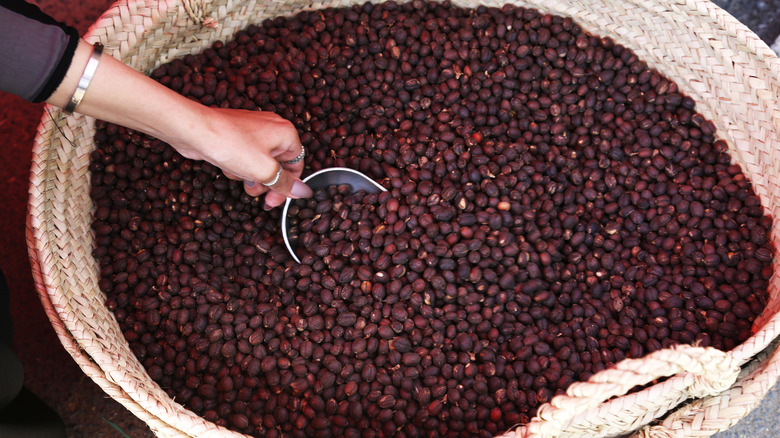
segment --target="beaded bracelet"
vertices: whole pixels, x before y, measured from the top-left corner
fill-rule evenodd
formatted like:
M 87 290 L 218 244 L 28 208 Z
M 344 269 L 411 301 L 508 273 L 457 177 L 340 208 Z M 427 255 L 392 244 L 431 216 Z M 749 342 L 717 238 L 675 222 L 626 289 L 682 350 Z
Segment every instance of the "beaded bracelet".
M 82 100 L 99 64 L 103 50 L 103 46 L 99 43 L 95 43 L 93 47 L 93 51 L 80 79 L 76 89 L 64 109 L 64 112 L 71 113 L 75 110 Z

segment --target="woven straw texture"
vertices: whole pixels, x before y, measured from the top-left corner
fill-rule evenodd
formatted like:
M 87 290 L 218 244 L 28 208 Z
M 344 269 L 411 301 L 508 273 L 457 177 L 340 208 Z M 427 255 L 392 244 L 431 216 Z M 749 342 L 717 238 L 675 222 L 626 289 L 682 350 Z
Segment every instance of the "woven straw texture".
M 28 235 L 29 252 L 41 301 L 61 341 L 83 370 L 111 396 L 148 424 L 159 437 L 241 436 L 204 420 L 173 401 L 150 378 L 131 351 L 112 314 L 104 306 L 92 250 L 89 156 L 94 147 L 95 120 L 81 115 L 67 115 L 48 107 L 37 132 L 31 175 Z M 780 217 L 780 105 L 780 59 L 751 31 L 707 0 L 514 0 L 516 4 L 570 17 L 592 34 L 611 37 L 678 84 L 681 90 L 695 99 L 698 111 L 717 125 L 717 135 L 727 141 L 734 161 L 742 166 L 770 215 Z M 594 437 L 632 434 L 636 437 L 709 436 L 736 423 L 758 404 L 780 375 L 780 357 L 774 341 L 780 331 L 780 281 L 775 274 L 770 283 L 770 302 L 754 327 L 754 336 L 727 354 L 708 348 L 685 347 L 658 351 L 643 359 L 627 360 L 576 385 L 541 408 L 531 423 L 504 434 L 513 437 Z M 246 25 L 279 15 L 288 16 L 301 10 L 346 6 L 357 2 L 350 0 L 319 1 L 185 0 L 186 4 L 171 0 L 151 1 L 124 0 L 112 6 L 90 29 L 85 39 L 104 44 L 108 53 L 139 71 L 148 72 L 171 59 L 202 50 L 216 40 L 227 40 Z M 456 6 L 500 6 L 505 2 L 456 0 Z M 631 388 L 665 376 L 672 376 L 637 393 L 623 395 Z M 775 246 L 780 248 L 780 223 L 774 222 L 771 237 Z

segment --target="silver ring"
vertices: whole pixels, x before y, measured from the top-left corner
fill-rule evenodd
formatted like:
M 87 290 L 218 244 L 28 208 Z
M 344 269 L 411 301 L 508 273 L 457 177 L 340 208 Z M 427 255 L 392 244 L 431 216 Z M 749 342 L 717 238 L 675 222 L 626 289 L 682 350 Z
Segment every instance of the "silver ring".
M 302 144 L 301 147 L 302 149 L 300 154 L 295 158 L 291 160 L 284 161 L 281 163 L 288 164 L 295 164 L 301 161 L 305 158 L 306 153 L 305 148 Z
M 283 171 L 283 169 L 281 165 L 274 179 L 269 183 L 262 183 L 264 186 L 269 187 L 274 185 L 278 182 Z

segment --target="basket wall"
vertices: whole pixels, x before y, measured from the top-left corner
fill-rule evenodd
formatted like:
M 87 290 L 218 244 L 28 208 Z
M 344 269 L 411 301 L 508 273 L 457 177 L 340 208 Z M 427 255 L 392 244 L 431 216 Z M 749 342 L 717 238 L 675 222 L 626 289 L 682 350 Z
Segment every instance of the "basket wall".
M 97 265 L 92 256 L 92 204 L 89 194 L 89 155 L 94 148 L 94 120 L 80 115 L 67 116 L 52 107 L 53 121 L 46 113 L 38 129 L 31 173 L 29 231 L 29 251 L 41 300 L 64 346 L 90 377 L 161 436 L 241 436 L 206 421 L 174 402 L 151 380 L 130 349 L 113 316 L 102 303 L 104 298 L 97 285 Z M 678 84 L 681 90 L 696 99 L 698 111 L 717 125 L 718 136 L 728 141 L 733 158 L 750 178 L 766 209 L 776 218 L 780 213 L 780 191 L 776 175 L 780 174 L 780 63 L 775 54 L 748 29 L 706 0 L 517 0 L 512 3 L 570 17 L 592 34 L 611 37 Z M 669 431 L 694 430 L 696 436 L 707 436 L 734 423 L 751 409 L 774 383 L 780 371 L 772 340 L 778 335 L 779 280 L 776 274 L 770 282 L 770 304 L 754 326 L 755 335 L 727 355 L 716 356 L 728 367 L 751 363 L 736 380 L 727 382 L 728 391 L 718 387 L 705 394 L 692 391 L 696 376 L 686 372 L 640 393 L 599 404 L 609 391 L 596 390 L 584 395 L 572 391 L 556 408 L 542 411 L 553 413 L 514 433 L 518 435 L 561 436 L 602 436 L 628 433 L 645 425 L 694 394 L 701 397 L 714 392 L 721 394 L 704 398 L 661 425 L 641 432 L 656 435 Z M 116 3 L 88 30 L 87 41 L 104 43 L 105 51 L 139 71 L 148 72 L 174 58 L 201 51 L 216 40 L 227 40 L 246 25 L 279 15 L 289 16 L 301 10 L 352 5 L 363 1 L 339 0 L 330 2 L 229 0 L 176 2 L 127 0 Z M 498 6 L 508 2 L 455 0 L 457 6 Z M 780 224 L 774 221 L 771 237 L 777 248 Z M 203 18 L 215 19 L 219 29 L 204 26 Z M 711 406 L 743 406 L 727 412 Z M 681 370 L 698 371 L 684 361 Z M 571 405 L 566 400 L 581 401 Z

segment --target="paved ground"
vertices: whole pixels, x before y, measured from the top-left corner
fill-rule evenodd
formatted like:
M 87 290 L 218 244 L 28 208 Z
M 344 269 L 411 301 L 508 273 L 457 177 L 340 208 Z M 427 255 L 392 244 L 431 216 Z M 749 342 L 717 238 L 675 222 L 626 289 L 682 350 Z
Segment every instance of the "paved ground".
M 3 188 L 0 193 L 0 265 L 6 273 L 12 292 L 13 321 L 17 329 L 15 345 L 25 366 L 28 387 L 56 409 L 65 420 L 71 438 L 92 437 L 123 437 L 110 423 L 117 425 L 131 438 L 143 438 L 153 436 L 144 424 L 103 393 L 101 389 L 85 376 L 61 346 L 42 310 L 34 289 L 24 241 L 24 227 L 26 210 L 29 164 L 31 160 L 30 148 L 42 111 L 42 106 L 28 103 L 9 95 L 0 93 L 0 137 L 3 141 L 0 180 Z M 715 0 L 716 4 L 724 8 L 752 29 L 771 46 L 780 33 L 780 0 Z M 740 437 L 767 438 L 780 436 L 780 390 L 776 386 L 757 409 L 737 426 L 715 436 L 719 438 L 735 438 Z M 75 1 L 37 0 L 44 10 L 59 19 L 74 24 L 82 32 L 114 1 L 108 0 L 89 0 Z M 774 47 L 780 54 L 780 38 Z

